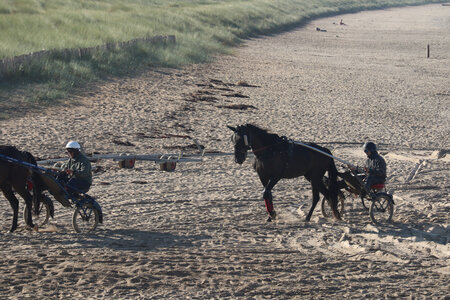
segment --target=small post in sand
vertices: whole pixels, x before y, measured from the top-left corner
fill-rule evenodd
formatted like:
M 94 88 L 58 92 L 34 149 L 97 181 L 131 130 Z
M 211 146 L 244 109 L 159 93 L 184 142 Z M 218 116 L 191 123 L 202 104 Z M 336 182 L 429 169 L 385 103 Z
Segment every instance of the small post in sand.
M 424 160 L 420 160 L 411 171 L 410 174 L 406 180 L 406 183 L 408 183 L 415 178 L 415 176 L 419 173 L 420 169 L 423 165 L 424 164 Z
M 430 56 L 430 46 L 431 45 L 427 44 L 427 58 L 431 57 Z

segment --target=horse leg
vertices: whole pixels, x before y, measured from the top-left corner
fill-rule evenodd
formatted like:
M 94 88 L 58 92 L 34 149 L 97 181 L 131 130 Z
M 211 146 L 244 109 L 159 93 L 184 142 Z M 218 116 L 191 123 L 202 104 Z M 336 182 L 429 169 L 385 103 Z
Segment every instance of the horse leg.
M 322 193 L 327 200 L 327 201 L 332 209 L 334 217 L 337 219 L 342 219 L 340 218 L 340 214 L 338 211 L 338 198 L 333 196 L 331 192 L 326 186 L 322 180 L 319 185 L 319 189 L 320 193 Z
M 323 180 L 322 181 L 319 185 L 319 191 L 326 199 L 330 206 L 333 210 L 334 211 L 333 205 L 334 205 L 332 200 L 331 197 L 329 190 Z
M 306 218 L 306 221 L 309 222 L 315 208 L 318 202 L 320 197 L 319 193 L 320 189 L 320 182 L 322 182 L 322 179 L 323 175 L 319 177 L 321 178 L 313 177 L 311 179 L 311 183 L 313 196 L 313 200 L 312 205 L 308 214 Z
M 18 183 L 13 185 L 15 190 L 25 201 L 27 209 L 27 224 L 30 228 L 34 228 L 34 226 L 32 220 L 32 208 L 33 198 L 28 191 L 25 185 L 25 184 Z
M 18 218 L 18 212 L 19 202 L 17 198 L 15 196 L 10 185 L 2 185 L 1 189 L 4 195 L 8 200 L 12 209 L 13 209 L 13 219 L 12 226 L 10 230 L 10 232 L 14 232 L 17 228 Z
M 274 209 L 273 208 L 273 198 L 271 190 L 279 180 L 277 179 L 270 179 L 265 186 L 265 188 L 263 194 L 263 198 L 265 202 L 267 213 L 268 211 L 269 216 L 267 220 L 269 222 L 270 222 L 276 218 L 276 213 Z

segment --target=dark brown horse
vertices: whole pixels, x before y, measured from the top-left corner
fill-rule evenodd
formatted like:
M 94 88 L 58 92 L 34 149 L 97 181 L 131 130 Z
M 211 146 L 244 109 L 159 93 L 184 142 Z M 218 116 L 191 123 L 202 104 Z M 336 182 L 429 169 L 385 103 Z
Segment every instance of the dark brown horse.
M 41 180 L 38 174 L 34 172 L 25 166 L 10 162 L 0 158 L 0 188 L 5 196 L 8 200 L 13 210 L 13 220 L 10 232 L 17 230 L 19 202 L 14 193 L 15 190 L 25 201 L 28 213 L 27 220 L 27 225 L 31 228 L 35 228 L 35 227 L 32 221 L 32 207 L 34 202 L 34 206 L 38 209 L 39 205 L 39 201 L 41 194 Z M 0 145 L 0 154 L 17 160 L 36 165 L 35 158 L 28 152 L 23 152 L 12 146 L 8 146 Z M 33 197 L 27 189 L 27 182 L 30 177 L 33 183 Z
M 313 203 L 305 221 L 309 221 L 316 206 L 319 200 L 319 191 L 327 198 L 331 205 L 335 218 L 340 219 L 340 215 L 337 209 L 337 170 L 333 159 L 323 154 L 303 146 L 296 144 L 284 137 L 269 133 L 265 130 L 250 124 L 235 127 L 228 126 L 234 133 L 232 139 L 234 143 L 235 162 L 241 164 L 245 161 L 248 150 L 252 150 L 255 156 L 254 167 L 259 176 L 260 180 L 264 187 L 263 197 L 269 217 L 267 221 L 271 221 L 277 216 L 273 207 L 273 199 L 271 191 L 279 180 L 285 178 L 292 178 L 303 176 L 311 183 L 313 195 Z M 323 180 L 324 175 L 327 171 L 330 179 L 330 185 L 329 189 L 324 185 Z M 308 142 L 308 145 L 330 154 L 330 150 Z

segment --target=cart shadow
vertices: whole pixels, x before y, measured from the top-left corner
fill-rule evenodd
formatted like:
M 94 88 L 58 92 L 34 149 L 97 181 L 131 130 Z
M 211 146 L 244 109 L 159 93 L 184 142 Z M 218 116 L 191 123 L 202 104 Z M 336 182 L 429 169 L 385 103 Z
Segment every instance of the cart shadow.
M 385 236 L 389 236 L 396 240 L 410 240 L 415 242 L 419 242 L 423 241 L 436 243 L 437 244 L 446 245 L 450 240 L 450 232 L 446 227 L 436 224 L 428 223 L 410 224 L 399 222 L 393 222 L 380 225 L 374 225 L 369 222 L 370 226 L 364 226 L 364 228 L 353 228 L 351 233 L 358 234 L 376 234 L 381 237 Z M 352 224 L 357 224 L 356 222 Z
M 91 234 L 81 235 L 77 234 L 73 242 L 85 248 L 107 248 L 115 250 L 140 251 L 152 251 L 163 248 L 188 248 L 196 246 L 197 243 L 203 240 L 211 239 L 211 237 L 206 235 L 177 235 L 169 233 L 131 229 L 117 229 L 115 230 L 107 230 L 97 231 Z
M 353 233 L 364 234 L 371 234 L 375 233 L 381 236 L 390 236 L 396 240 L 411 239 L 416 242 L 424 241 L 433 242 L 437 244 L 446 245 L 450 240 L 450 232 L 449 228 L 445 226 L 445 222 L 440 222 L 440 220 L 436 220 L 432 222 L 422 222 L 418 221 L 414 222 L 408 222 L 412 220 L 402 221 L 399 220 L 387 223 L 375 225 L 370 222 L 369 215 L 369 211 L 365 209 L 359 204 L 350 207 L 346 206 L 346 210 L 343 217 L 347 224 L 352 227 Z M 419 216 L 420 212 L 415 214 L 417 220 L 427 219 L 425 215 Z M 360 224 L 366 224 L 362 228 Z
M 414 238 L 416 242 L 424 241 L 433 242 L 438 244 L 445 245 L 449 242 L 450 237 L 448 229 L 438 224 L 426 223 L 416 224 L 414 227 L 413 225 L 399 222 L 395 222 L 385 225 L 381 228 L 380 232 L 383 232 L 384 234 L 388 234 L 394 237 L 403 239 L 408 238 Z

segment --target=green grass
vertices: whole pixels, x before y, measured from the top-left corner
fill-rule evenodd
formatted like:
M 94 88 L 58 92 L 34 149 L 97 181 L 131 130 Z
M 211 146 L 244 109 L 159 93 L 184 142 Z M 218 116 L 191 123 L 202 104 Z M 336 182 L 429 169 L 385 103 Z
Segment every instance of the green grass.
M 108 51 L 99 51 L 88 57 L 81 58 L 54 56 L 33 62 L 9 73 L 0 78 L 0 109 L 7 104 L 14 108 L 8 99 L 17 99 L 18 103 L 51 104 L 90 82 L 100 80 L 110 75 L 123 76 L 137 71 L 144 66 L 155 66 L 178 67 L 188 64 L 206 62 L 211 60 L 212 55 L 228 52 L 245 38 L 287 30 L 315 18 L 336 14 L 363 10 L 398 6 L 445 2 L 436 0 L 219 0 L 1 0 L 0 5 L 0 59 L 6 58 L 43 50 L 92 47 L 114 41 L 124 41 L 153 35 L 176 35 L 176 45 L 155 45 L 151 46 L 141 43 L 124 49 Z

